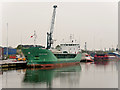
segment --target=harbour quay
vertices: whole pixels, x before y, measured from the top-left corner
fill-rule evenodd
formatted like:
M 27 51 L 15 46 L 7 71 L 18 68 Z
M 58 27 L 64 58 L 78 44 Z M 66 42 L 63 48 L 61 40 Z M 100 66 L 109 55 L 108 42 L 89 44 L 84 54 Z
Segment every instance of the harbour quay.
M 21 67 L 23 68 L 26 67 L 26 61 L 20 61 L 8 59 L 9 60 L 0 60 L 0 68 L 11 68 L 16 67 L 14 68 Z

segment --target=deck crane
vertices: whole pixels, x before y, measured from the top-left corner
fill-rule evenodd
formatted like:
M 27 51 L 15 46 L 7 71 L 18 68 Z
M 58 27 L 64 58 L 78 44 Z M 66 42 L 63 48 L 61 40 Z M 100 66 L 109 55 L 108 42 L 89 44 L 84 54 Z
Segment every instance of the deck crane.
M 53 40 L 52 36 L 54 27 L 55 18 L 57 5 L 55 5 L 54 4 L 53 9 L 54 7 L 53 12 L 51 24 L 50 32 L 48 33 L 47 31 L 47 49 L 50 49 L 52 44 L 53 44 Z

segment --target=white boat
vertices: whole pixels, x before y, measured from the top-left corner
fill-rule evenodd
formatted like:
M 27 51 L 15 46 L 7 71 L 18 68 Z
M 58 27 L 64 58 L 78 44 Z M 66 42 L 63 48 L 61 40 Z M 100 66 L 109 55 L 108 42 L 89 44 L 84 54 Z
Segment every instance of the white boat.
M 120 54 L 117 50 L 116 52 L 109 53 L 108 57 L 110 58 L 108 59 L 116 59 L 114 58 L 120 59 Z
M 94 57 L 93 57 L 86 53 L 84 53 L 82 54 L 82 58 L 81 62 L 94 62 Z

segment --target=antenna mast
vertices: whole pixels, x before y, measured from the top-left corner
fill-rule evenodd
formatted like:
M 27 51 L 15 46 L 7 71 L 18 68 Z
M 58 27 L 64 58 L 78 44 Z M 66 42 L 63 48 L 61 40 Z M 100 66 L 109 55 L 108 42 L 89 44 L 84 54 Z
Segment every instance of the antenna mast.
M 34 36 L 33 34 L 34 38 L 34 47 L 36 44 L 36 39 L 37 37 L 35 29 L 34 32 Z
M 85 51 L 87 51 L 87 42 L 85 42 Z

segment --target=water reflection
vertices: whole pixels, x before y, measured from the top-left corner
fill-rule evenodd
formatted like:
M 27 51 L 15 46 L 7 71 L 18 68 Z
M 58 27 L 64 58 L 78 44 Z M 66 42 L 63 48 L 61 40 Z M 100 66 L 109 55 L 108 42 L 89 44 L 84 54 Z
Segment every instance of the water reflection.
M 95 61 L 94 64 L 99 65 L 108 65 L 110 61 L 106 60 L 101 60 L 99 61 Z
M 120 65 L 118 62 L 110 60 L 111 61 L 102 61 L 91 63 L 80 63 L 80 65 L 70 66 L 59 68 L 54 68 L 56 69 L 50 68 L 39 68 L 33 69 L 35 68 L 29 69 L 14 69 L 10 70 L 10 69 L 3 70 L 2 79 L 2 87 L 5 88 L 117 88 L 118 86 L 118 69 Z
M 52 69 L 45 68 L 43 69 L 39 68 L 33 69 L 27 69 L 23 80 L 24 83 L 28 83 L 31 84 L 29 83 L 34 84 L 32 83 L 37 84 L 35 83 L 44 84 L 47 88 L 51 88 L 56 86 L 54 82 L 60 83 L 59 85 L 61 84 L 63 86 L 62 84 L 66 85 L 64 84 L 69 83 L 70 85 L 70 81 L 73 86 L 73 80 L 75 85 L 76 84 L 77 84 L 79 80 L 78 80 L 80 76 L 81 67 L 80 65 L 76 65 L 74 66 L 69 66 L 60 68 Z M 59 87 L 61 87 L 60 85 Z
M 94 63 L 96 67 L 94 68 L 100 68 L 101 71 L 103 67 L 105 71 L 107 70 L 108 71 L 112 70 L 110 71 L 116 71 L 117 70 L 118 72 L 118 66 L 119 62 L 116 58 L 116 60 L 110 59 L 111 60 L 107 60 L 95 61 Z

